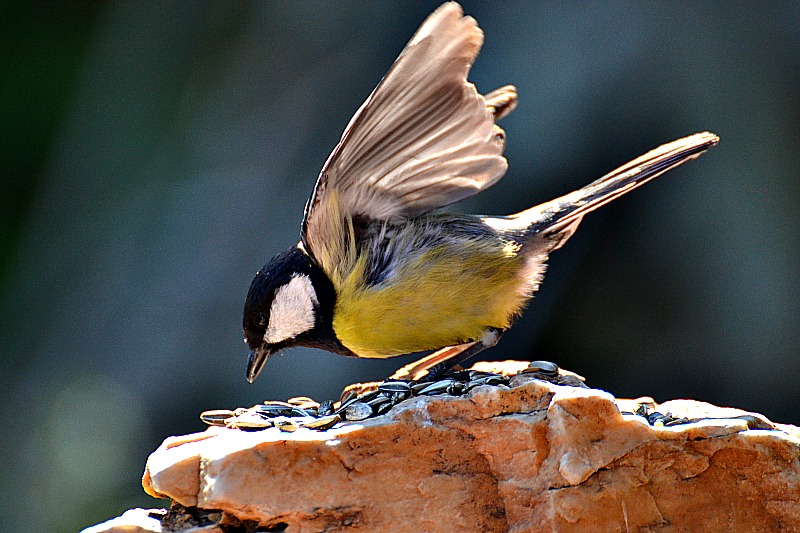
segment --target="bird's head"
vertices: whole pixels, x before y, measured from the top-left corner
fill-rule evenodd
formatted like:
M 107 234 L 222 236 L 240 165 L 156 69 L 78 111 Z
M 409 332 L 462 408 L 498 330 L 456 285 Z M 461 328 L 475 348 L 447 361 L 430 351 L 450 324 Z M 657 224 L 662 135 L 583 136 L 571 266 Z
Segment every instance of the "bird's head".
M 328 307 L 332 306 L 332 287 L 322 271 L 300 247 L 296 246 L 280 254 L 268 262 L 256 275 L 252 282 L 246 298 L 243 316 L 244 341 L 250 348 L 247 369 L 247 380 L 252 383 L 259 373 L 270 355 L 284 348 L 295 346 L 314 346 L 320 344 L 316 340 L 327 329 L 322 322 L 321 306 L 318 286 L 322 286 L 321 291 Z

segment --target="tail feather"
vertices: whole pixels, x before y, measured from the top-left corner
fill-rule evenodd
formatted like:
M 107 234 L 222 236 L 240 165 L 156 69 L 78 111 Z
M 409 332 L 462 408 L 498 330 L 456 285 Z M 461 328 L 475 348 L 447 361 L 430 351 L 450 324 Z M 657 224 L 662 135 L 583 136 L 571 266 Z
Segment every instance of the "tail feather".
M 528 221 L 528 233 L 552 237 L 555 242 L 554 248 L 558 248 L 573 234 L 584 215 L 596 209 L 687 161 L 698 157 L 719 141 L 718 135 L 708 132 L 702 132 L 665 144 L 624 165 L 582 188 L 559 198 L 524 211 L 513 216 L 520 221 Z

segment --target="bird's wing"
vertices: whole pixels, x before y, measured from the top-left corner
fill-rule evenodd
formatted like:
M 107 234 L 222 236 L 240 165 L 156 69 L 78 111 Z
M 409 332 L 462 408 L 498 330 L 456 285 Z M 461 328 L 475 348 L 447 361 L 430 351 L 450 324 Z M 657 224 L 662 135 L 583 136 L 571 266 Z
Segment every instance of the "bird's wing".
M 483 34 L 473 18 L 465 16 L 457 3 L 446 3 L 427 18 L 379 84 L 354 115 L 322 170 L 307 205 L 303 226 L 303 244 L 319 260 L 321 249 L 339 237 L 336 217 L 343 216 L 350 219 L 391 220 L 410 218 L 469 197 L 490 186 L 503 176 L 507 168 L 507 160 L 503 157 L 504 133 L 493 121 L 513 109 L 517 92 L 510 86 L 494 92 L 490 106 L 466 77 L 483 41 Z

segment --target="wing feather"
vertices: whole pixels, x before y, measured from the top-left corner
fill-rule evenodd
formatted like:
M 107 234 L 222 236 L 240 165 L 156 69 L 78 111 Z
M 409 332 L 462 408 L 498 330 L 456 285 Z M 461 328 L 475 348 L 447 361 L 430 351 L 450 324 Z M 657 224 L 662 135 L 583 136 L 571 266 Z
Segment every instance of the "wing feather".
M 331 244 L 324 242 L 340 232 L 331 227 L 344 222 L 329 218 L 337 212 L 339 216 L 379 220 L 410 218 L 469 197 L 492 185 L 504 175 L 508 164 L 503 156 L 504 134 L 493 122 L 513 109 L 517 92 L 510 85 L 491 93 L 489 105 L 466 78 L 483 42 L 483 34 L 473 18 L 465 16 L 457 3 L 446 3 L 428 17 L 373 92 L 355 114 L 323 168 L 307 206 L 302 239 L 312 255 Z M 336 207 L 326 206 L 335 195 Z

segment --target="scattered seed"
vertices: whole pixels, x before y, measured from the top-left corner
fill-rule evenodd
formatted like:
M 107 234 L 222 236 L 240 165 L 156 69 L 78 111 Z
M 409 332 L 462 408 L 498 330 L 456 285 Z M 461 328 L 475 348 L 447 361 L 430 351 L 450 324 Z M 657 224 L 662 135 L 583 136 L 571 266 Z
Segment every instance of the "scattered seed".
M 234 411 L 226 410 L 211 410 L 202 412 L 199 418 L 208 425 L 221 426 L 225 426 L 227 420 L 235 416 Z
M 291 399 L 286 402 L 297 408 L 302 409 L 309 412 L 317 412 L 321 404 L 310 398 L 306 397 L 296 397 Z
M 531 372 L 536 372 L 548 375 L 556 376 L 559 372 L 559 367 L 554 363 L 547 361 L 532 361 L 529 365 L 527 370 Z
M 376 408 L 376 413 L 377 415 L 381 415 L 386 413 L 395 405 L 391 403 L 385 403 L 383 404 L 382 404 Z
M 259 405 L 254 407 L 255 410 L 261 414 L 268 416 L 287 416 L 292 417 L 305 416 L 309 416 L 309 412 L 300 408 L 287 405 L 282 405 L 269 404 L 265 405 Z
M 264 405 L 269 406 L 278 406 L 282 407 L 291 408 L 292 406 L 293 405 L 287 402 L 268 400 L 263 402 Z
M 250 430 L 259 430 L 268 428 L 273 426 L 273 421 L 252 412 L 248 412 L 228 420 L 228 427 Z
M 286 401 L 288 404 L 296 406 L 302 406 L 306 404 L 310 404 L 319 405 L 316 401 L 309 397 L 300 396 L 302 397 L 294 397 Z
M 773 430 L 777 428 L 771 421 L 760 415 L 749 414 L 736 417 L 747 422 L 748 429 L 752 429 Z
M 417 393 L 419 395 L 430 395 L 441 394 L 446 392 L 448 387 L 455 381 L 451 379 L 445 379 L 439 381 L 428 384 Z
M 385 403 L 392 403 L 392 399 L 384 394 L 379 394 L 363 403 L 366 403 L 374 408 L 378 408 L 376 407 L 382 405 Z
M 332 415 L 334 411 L 334 402 L 331 400 L 326 400 L 321 403 L 318 412 L 318 416 L 322 417 Z
M 412 394 L 416 396 L 420 395 L 421 391 L 431 384 L 431 382 L 412 382 L 411 387 Z
M 293 432 L 297 430 L 299 426 L 297 422 L 290 418 L 282 418 L 273 420 L 273 424 L 281 431 L 286 432 Z
M 423 381 L 388 380 L 369 387 L 355 387 L 346 389 L 339 402 L 327 400 L 320 403 L 311 398 L 303 396 L 292 398 L 286 402 L 268 401 L 250 408 L 238 408 L 234 410 L 218 410 L 206 411 L 201 414 L 201 420 L 207 424 L 249 430 L 256 430 L 274 427 L 283 432 L 294 432 L 300 427 L 317 430 L 326 430 L 341 422 L 356 422 L 387 413 L 397 404 L 412 397 L 440 395 L 462 396 L 479 386 L 508 386 L 509 378 L 493 372 L 466 370 L 454 370 L 437 380 Z M 558 375 L 558 365 L 544 361 L 534 361 L 524 372 L 547 376 Z M 651 424 L 681 423 L 682 419 L 650 412 L 642 404 L 636 413 L 647 417 Z
M 323 416 L 307 422 L 301 423 L 301 427 L 305 427 L 310 429 L 323 430 L 329 429 L 331 427 L 342 420 L 340 415 L 335 414 L 333 415 Z
M 349 402 L 358 398 L 358 392 L 353 389 L 344 391 L 340 400 L 340 404 L 343 406 Z
M 378 385 L 378 391 L 386 393 L 411 393 L 411 386 L 409 382 L 405 381 L 386 381 Z
M 363 402 L 354 402 L 346 407 L 344 413 L 344 418 L 349 421 L 359 421 L 364 420 L 373 415 L 373 407 Z
M 466 389 L 466 385 L 463 382 L 455 381 L 449 385 L 446 390 L 447 394 L 455 396 L 459 396 L 463 394 Z
M 340 402 L 339 407 L 335 409 L 334 414 L 341 414 L 352 404 L 356 402 L 360 399 L 357 395 L 351 395 L 346 401 Z

